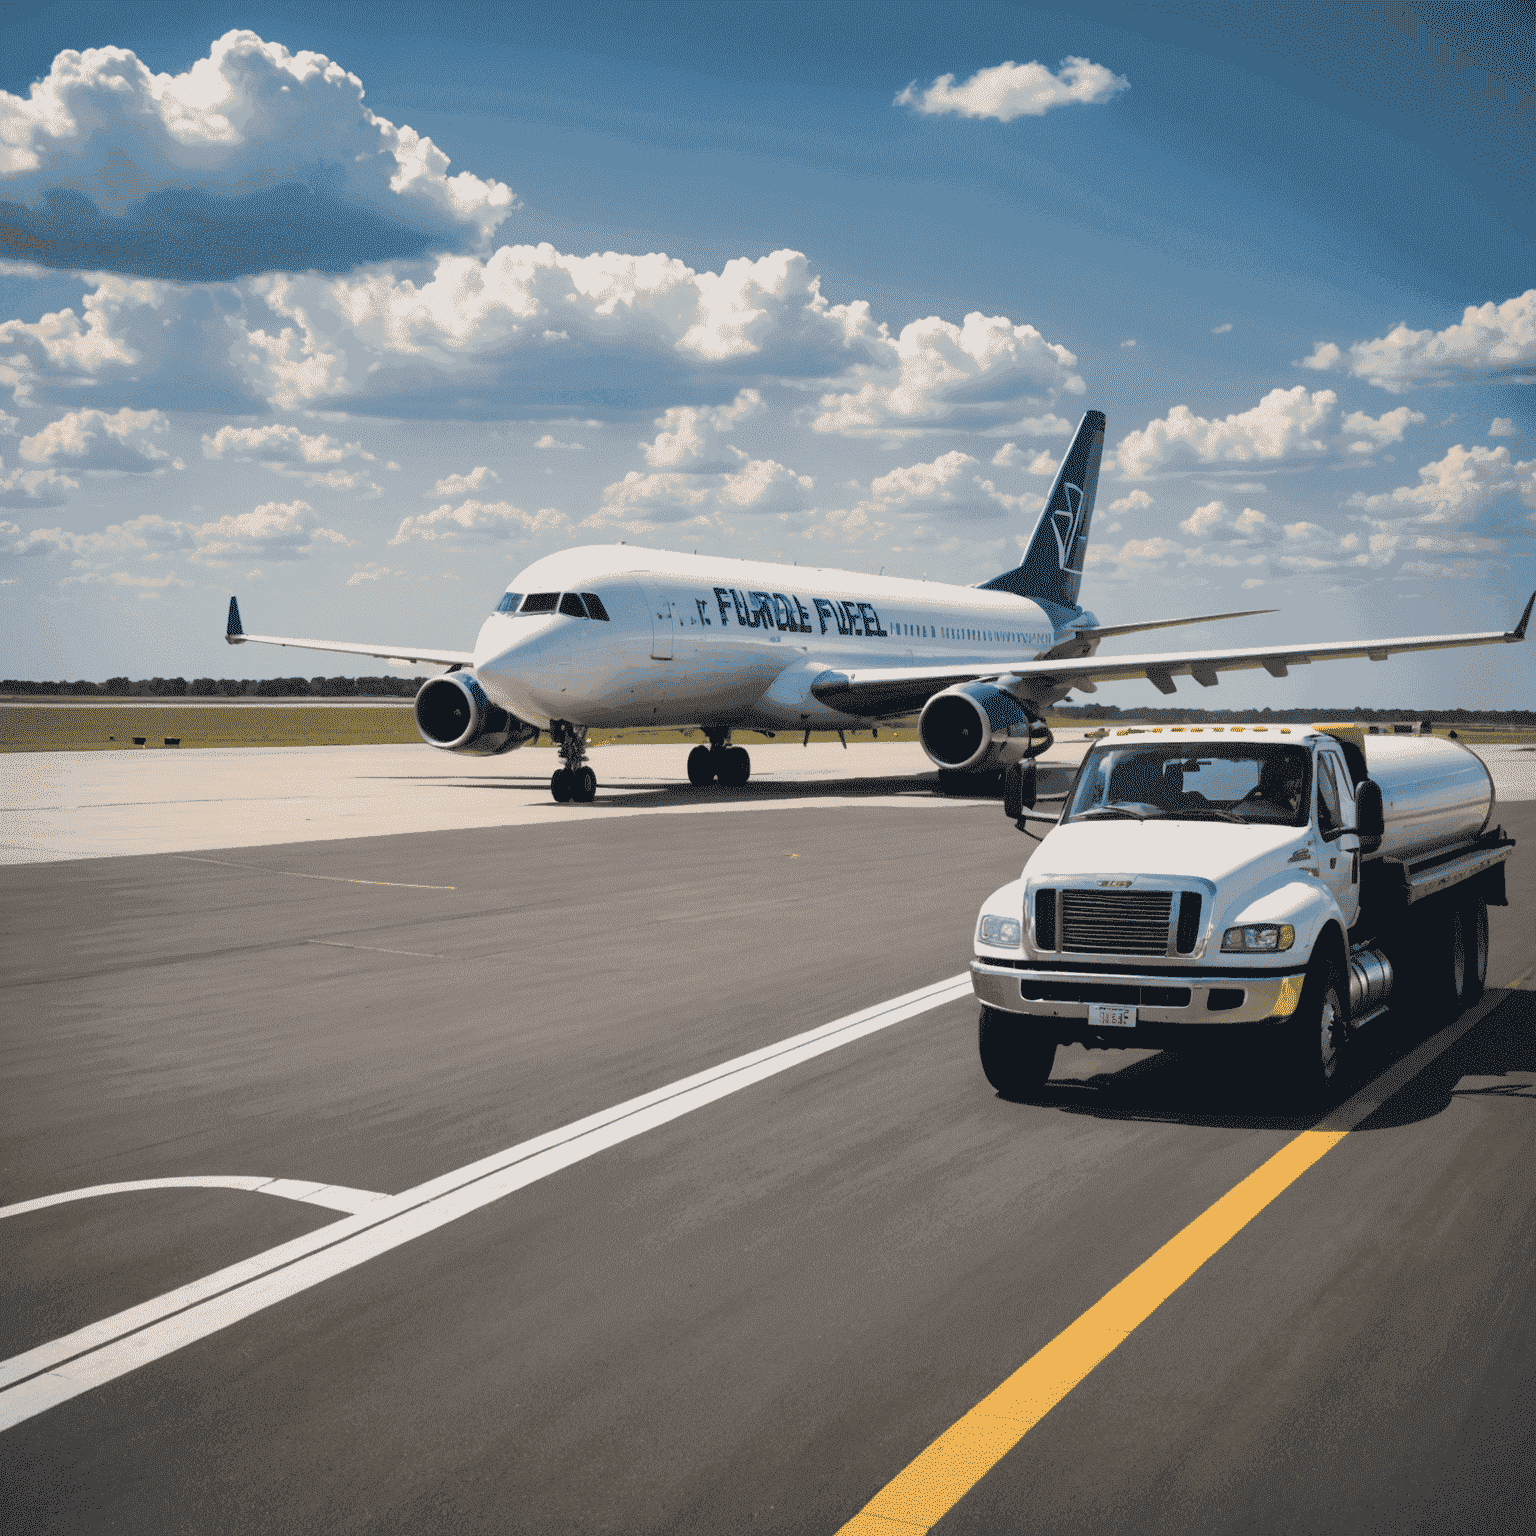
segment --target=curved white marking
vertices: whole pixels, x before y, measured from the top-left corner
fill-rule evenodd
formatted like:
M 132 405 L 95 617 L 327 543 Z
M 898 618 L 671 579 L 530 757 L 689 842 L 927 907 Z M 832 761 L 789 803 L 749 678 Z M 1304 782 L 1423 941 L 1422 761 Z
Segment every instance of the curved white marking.
M 0 1219 L 57 1205 L 100 1196 L 147 1190 L 194 1188 L 225 1188 L 273 1195 L 354 1214 L 387 1197 L 381 1193 L 311 1182 L 253 1176 L 188 1176 L 177 1178 L 149 1179 L 93 1186 L 0 1207 Z
M 493 1154 L 390 1197 L 358 1213 L 72 1333 L 0 1362 L 0 1431 L 200 1339 L 601 1152 L 854 1041 L 973 994 L 968 971 L 766 1046 Z

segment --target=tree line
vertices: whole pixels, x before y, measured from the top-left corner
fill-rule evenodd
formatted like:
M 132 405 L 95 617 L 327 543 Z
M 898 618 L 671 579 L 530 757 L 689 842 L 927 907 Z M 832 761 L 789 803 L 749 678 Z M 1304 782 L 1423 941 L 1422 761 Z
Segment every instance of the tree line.
M 140 698 L 217 697 L 321 697 L 334 698 L 369 697 L 412 698 L 427 679 L 395 676 L 244 679 L 163 677 L 132 680 L 123 675 L 99 683 L 91 681 L 39 681 L 0 679 L 0 694 L 31 696 L 63 696 Z
M 1053 718 L 1089 721 L 1136 720 L 1158 724 L 1301 723 L 1342 719 L 1377 724 L 1430 720 L 1452 726 L 1482 723 L 1504 726 L 1536 726 L 1536 710 L 1489 710 L 1460 708 L 1432 710 L 1354 706 L 1341 708 L 1318 706 L 1280 709 L 1214 710 L 1191 708 L 1126 708 L 1103 704 L 1053 706 L 1049 712 Z

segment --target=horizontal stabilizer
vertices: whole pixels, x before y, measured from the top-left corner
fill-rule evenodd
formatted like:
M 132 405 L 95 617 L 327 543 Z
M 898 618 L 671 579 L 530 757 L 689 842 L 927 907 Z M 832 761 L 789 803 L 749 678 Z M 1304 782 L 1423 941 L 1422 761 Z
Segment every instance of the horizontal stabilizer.
M 1224 613 L 1208 614 L 1109 626 L 1095 626 L 1077 630 L 1078 639 L 1092 639 L 1101 640 L 1134 633 L 1169 627 L 1187 626 L 1191 625 L 1273 613 L 1280 610 L 1247 610 Z
M 237 598 L 231 596 L 225 639 L 230 644 L 258 643 L 372 657 L 385 660 L 456 667 L 468 667 L 474 664 L 473 652 L 368 643 L 335 642 L 301 637 L 281 637 L 244 633 Z

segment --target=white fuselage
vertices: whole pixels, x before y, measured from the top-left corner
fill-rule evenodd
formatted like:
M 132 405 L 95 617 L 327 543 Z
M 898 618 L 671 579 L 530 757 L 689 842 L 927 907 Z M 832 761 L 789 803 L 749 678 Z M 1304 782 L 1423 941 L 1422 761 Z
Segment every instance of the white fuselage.
M 509 593 L 597 593 L 610 618 L 604 621 L 561 614 L 493 613 L 481 627 L 474 650 L 474 669 L 491 699 L 535 726 L 562 720 L 585 726 L 688 725 L 766 729 L 836 728 L 870 723 L 818 702 L 809 687 L 822 672 L 862 667 L 999 668 L 1035 657 L 1074 633 L 1056 627 L 1038 603 L 1009 593 L 846 571 L 653 551 L 619 545 L 578 547 L 543 558 L 517 574 Z

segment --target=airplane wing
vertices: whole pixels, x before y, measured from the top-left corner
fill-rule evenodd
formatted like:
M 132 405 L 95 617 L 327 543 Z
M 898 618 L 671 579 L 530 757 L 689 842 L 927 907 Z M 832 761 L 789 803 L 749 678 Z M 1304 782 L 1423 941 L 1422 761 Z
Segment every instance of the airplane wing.
M 1189 675 L 1204 687 L 1215 686 L 1222 671 L 1262 669 L 1277 678 L 1288 676 L 1289 667 L 1320 661 L 1366 657 L 1381 662 L 1393 654 L 1523 641 L 1536 599 L 1534 592 L 1515 628 L 1509 631 L 1309 644 L 1287 647 L 1263 647 L 1106 657 L 1030 659 L 1000 668 L 996 662 L 939 671 L 914 667 L 858 668 L 822 673 L 811 685 L 811 693 L 823 703 L 850 714 L 872 717 L 910 713 L 944 688 L 981 679 L 995 679 L 1011 693 L 1061 694 L 1069 689 L 1092 693 L 1098 682 L 1146 678 L 1164 695 L 1176 692 L 1174 676 Z
M 236 598 L 231 596 L 225 640 L 231 645 L 252 642 L 375 657 L 383 659 L 457 667 L 472 667 L 474 659 L 472 652 L 400 646 L 336 642 L 315 639 L 248 634 L 244 632 Z

